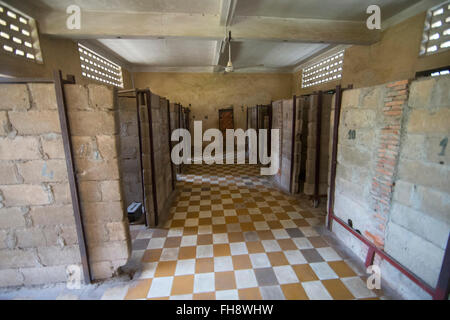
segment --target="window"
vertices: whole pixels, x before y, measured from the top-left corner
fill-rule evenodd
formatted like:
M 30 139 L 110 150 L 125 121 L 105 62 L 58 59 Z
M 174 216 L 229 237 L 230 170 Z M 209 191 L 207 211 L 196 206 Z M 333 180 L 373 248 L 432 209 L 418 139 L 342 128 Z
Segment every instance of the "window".
M 318 85 L 324 83 L 332 81 L 339 80 L 342 78 L 342 74 L 344 58 L 344 51 L 340 51 L 315 63 L 302 69 L 302 88 L 305 88 Z
M 429 10 L 427 14 L 424 30 L 423 37 L 420 50 L 420 55 L 428 55 L 444 51 L 450 49 L 450 1 L 446 1 L 446 2 L 440 5 Z
M 106 84 L 111 85 L 118 87 L 123 88 L 123 83 L 122 68 L 118 65 L 79 43 L 78 46 L 80 56 L 80 60 L 82 71 L 82 75 L 87 78 Z
M 436 69 L 429 70 L 418 72 L 416 74 L 416 78 L 429 77 L 434 77 L 445 76 L 450 75 L 450 66 L 445 66 L 447 67 L 443 67 Z
M 21 57 L 27 60 L 43 63 L 35 20 L 4 3 L 0 0 L 0 50 L 6 53 L 17 57 Z

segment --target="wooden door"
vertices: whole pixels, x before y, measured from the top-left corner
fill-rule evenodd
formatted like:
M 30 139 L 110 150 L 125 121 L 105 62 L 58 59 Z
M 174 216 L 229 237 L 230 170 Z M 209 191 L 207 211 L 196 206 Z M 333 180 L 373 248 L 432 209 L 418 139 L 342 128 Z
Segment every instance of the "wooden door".
M 224 155 L 226 152 L 226 130 L 229 129 L 234 129 L 234 118 L 233 109 L 231 108 L 229 109 L 225 109 L 219 110 L 219 129 L 222 133 L 223 137 L 223 148 Z M 236 146 L 234 146 L 235 152 L 236 150 Z
M 225 137 L 226 131 L 226 129 L 234 129 L 234 120 L 233 109 L 222 109 L 224 110 L 219 110 L 219 128 L 222 132 L 222 133 Z

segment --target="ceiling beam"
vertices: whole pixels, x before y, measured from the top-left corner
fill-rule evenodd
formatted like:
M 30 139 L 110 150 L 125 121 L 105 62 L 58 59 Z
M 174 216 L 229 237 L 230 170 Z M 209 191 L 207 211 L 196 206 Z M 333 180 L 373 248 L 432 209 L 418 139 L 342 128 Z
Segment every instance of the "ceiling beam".
M 78 39 L 113 38 L 145 38 L 178 37 L 211 40 L 222 40 L 224 36 L 224 28 L 220 24 L 220 17 L 213 15 L 172 14 L 150 13 L 137 13 L 82 12 L 81 30 L 70 30 L 66 28 L 67 15 L 63 12 L 54 11 L 37 17 L 41 33 L 56 36 Z M 372 44 L 378 41 L 380 37 L 380 30 L 367 30 L 365 22 L 357 22 L 311 19 L 294 19 L 259 17 L 246 17 L 236 16 L 233 20 L 233 25 L 228 29 L 232 31 L 234 40 L 263 40 L 297 42 L 353 44 Z
M 222 48 L 225 44 L 226 43 L 222 40 L 220 41 L 216 41 L 215 49 L 214 51 L 214 55 L 212 63 L 212 65 L 216 65 L 215 66 L 219 64 L 220 59 L 222 52 Z
M 229 26 L 233 23 L 234 16 L 237 3 L 238 0 L 221 0 L 220 22 L 220 25 L 228 27 Z

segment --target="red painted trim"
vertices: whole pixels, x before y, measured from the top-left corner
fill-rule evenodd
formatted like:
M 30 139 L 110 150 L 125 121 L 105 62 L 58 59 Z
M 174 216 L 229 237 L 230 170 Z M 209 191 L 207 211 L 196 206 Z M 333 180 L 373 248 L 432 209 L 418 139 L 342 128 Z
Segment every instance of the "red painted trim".
M 334 215 L 329 216 L 337 222 L 361 241 L 369 247 L 368 255 L 372 251 L 388 262 L 398 270 L 421 288 L 432 296 L 435 296 L 435 289 L 430 286 L 421 279 L 408 270 L 404 267 L 398 262 L 384 251 L 377 247 L 370 241 L 366 238 L 361 235 L 351 228 L 343 221 L 339 218 Z M 366 262 L 367 264 L 367 257 Z

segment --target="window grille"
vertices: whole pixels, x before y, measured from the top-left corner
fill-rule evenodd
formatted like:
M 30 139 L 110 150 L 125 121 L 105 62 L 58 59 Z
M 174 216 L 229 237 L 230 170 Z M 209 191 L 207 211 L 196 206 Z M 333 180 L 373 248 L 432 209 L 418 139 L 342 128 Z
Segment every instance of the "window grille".
M 420 50 L 420 56 L 429 55 L 448 50 L 450 47 L 450 1 L 446 1 L 446 2 L 438 6 L 432 8 L 428 10 L 424 28 L 423 37 Z
M 38 33 L 35 20 L 27 15 L 0 1 L 0 49 L 5 53 L 39 63 L 43 63 L 42 54 L 40 48 Z
M 123 79 L 122 70 L 121 66 L 120 66 L 90 49 L 86 47 L 81 44 L 78 44 L 78 47 L 82 72 L 82 76 L 102 83 L 118 87 L 123 88 Z
M 324 83 L 332 81 L 339 80 L 342 78 L 342 74 L 344 59 L 344 51 L 340 51 L 302 69 L 302 88 L 305 88 L 318 85 Z

